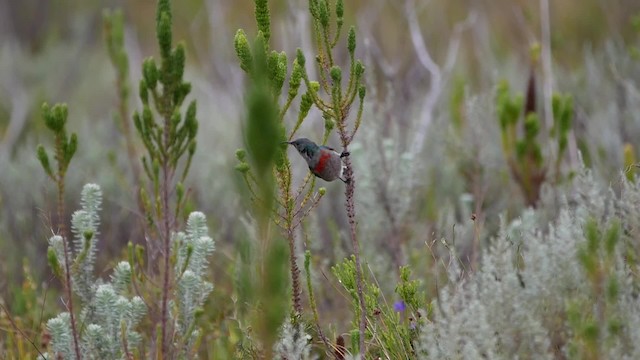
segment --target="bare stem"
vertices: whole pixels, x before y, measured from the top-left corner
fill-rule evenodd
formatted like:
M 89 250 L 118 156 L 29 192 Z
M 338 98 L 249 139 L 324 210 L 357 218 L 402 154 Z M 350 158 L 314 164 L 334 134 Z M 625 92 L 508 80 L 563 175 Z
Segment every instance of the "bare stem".
M 350 235 L 354 253 L 356 265 L 356 281 L 357 293 L 361 310 L 360 312 L 359 329 L 359 345 L 361 358 L 364 358 L 365 348 L 366 311 L 363 289 L 363 277 L 360 257 L 359 244 L 356 232 L 356 216 L 354 199 L 355 187 L 355 180 L 353 174 L 353 169 L 350 158 L 346 157 L 344 161 L 346 167 L 345 172 L 345 176 L 348 181 L 345 192 L 346 200 L 345 205 L 347 213 L 348 221 L 350 228 Z M 347 147 L 345 146 L 343 151 L 347 151 Z
M 302 294 L 300 284 L 300 270 L 297 264 L 295 253 L 295 226 L 294 224 L 295 210 L 291 203 L 292 196 L 291 185 L 291 171 L 289 170 L 283 174 L 286 181 L 281 183 L 281 192 L 283 196 L 283 202 L 285 207 L 286 217 L 285 227 L 286 235 L 289 247 L 289 256 L 292 287 L 292 302 L 294 310 L 297 314 L 302 314 L 303 309 L 302 308 L 301 298 Z
M 286 232 L 289 245 L 289 253 L 290 267 L 292 283 L 292 299 L 294 311 L 298 314 L 302 314 L 303 308 L 302 310 L 301 296 L 302 296 L 300 284 L 300 270 L 297 264 L 295 253 L 295 241 L 294 228 L 292 223 L 288 221 Z
M 79 346 L 78 335 L 73 308 L 72 287 L 70 268 L 70 259 L 68 243 L 69 236 L 64 219 L 64 215 L 65 211 L 64 206 L 64 194 L 65 190 L 64 177 L 66 170 L 64 167 L 64 155 L 62 145 L 62 138 L 58 135 L 56 138 L 56 149 L 58 160 L 58 177 L 57 181 L 58 193 L 58 201 L 57 205 L 58 219 L 58 230 L 63 239 L 63 246 L 65 262 L 65 283 L 64 285 L 67 298 L 69 312 L 75 353 L 77 360 L 82 359 Z
M 167 335 L 168 319 L 168 307 L 170 287 L 170 238 L 171 234 L 170 221 L 169 191 L 170 181 L 169 155 L 165 154 L 162 157 L 162 192 L 161 196 L 162 208 L 162 222 L 163 258 L 164 262 L 161 312 L 161 347 L 162 359 L 168 359 L 169 352 Z M 170 114 L 164 114 L 164 131 L 163 135 L 165 146 L 165 150 L 169 148 L 170 135 L 169 131 L 170 123 Z M 167 96 L 164 96 L 165 104 L 162 109 L 169 109 L 170 104 Z
M 344 175 L 347 181 L 346 185 L 345 194 L 346 200 L 345 204 L 350 230 L 350 236 L 354 253 L 356 265 L 356 289 L 360 308 L 359 331 L 359 347 L 360 357 L 364 359 L 365 348 L 366 312 L 363 287 L 363 277 L 360 257 L 359 244 L 356 231 L 356 216 L 354 196 L 355 192 L 355 181 L 352 164 L 350 159 L 347 155 L 343 160 L 345 167 Z M 349 143 L 352 138 L 347 131 L 345 123 L 347 118 L 343 112 L 342 119 L 338 119 L 338 130 L 343 146 L 343 153 L 347 153 Z

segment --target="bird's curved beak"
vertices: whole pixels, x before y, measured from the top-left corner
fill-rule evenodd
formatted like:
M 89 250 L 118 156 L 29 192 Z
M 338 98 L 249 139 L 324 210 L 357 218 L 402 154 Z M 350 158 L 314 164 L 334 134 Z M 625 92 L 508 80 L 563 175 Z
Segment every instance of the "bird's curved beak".
M 292 143 L 293 142 L 285 141 L 280 143 L 282 144 L 286 144 L 291 145 Z

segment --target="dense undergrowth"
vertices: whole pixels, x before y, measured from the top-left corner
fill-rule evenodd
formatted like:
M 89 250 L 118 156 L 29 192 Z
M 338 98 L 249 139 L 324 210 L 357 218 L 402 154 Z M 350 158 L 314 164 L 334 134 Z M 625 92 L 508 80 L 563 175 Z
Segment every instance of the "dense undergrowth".
M 409 70 L 383 57 L 371 25 L 383 8 L 373 5 L 358 24 L 370 33 L 351 26 L 350 2 L 311 0 L 297 11 L 295 25 L 282 30 L 270 1 L 254 0 L 254 25 L 226 34 L 227 62 L 211 60 L 215 75 L 207 74 L 204 60 L 193 61 L 189 43 L 177 42 L 174 23 L 181 3 L 159 0 L 155 14 L 156 43 L 145 60 L 131 46 L 131 33 L 121 11 L 106 11 L 103 17 L 104 53 L 84 61 L 110 67 L 111 94 L 92 110 L 82 106 L 82 90 L 65 104 L 39 106 L 40 97 L 57 99 L 49 90 L 13 103 L 10 125 L 26 99 L 39 118 L 14 140 L 8 125 L 0 157 L 0 297 L 0 357 L 63 359 L 272 359 L 480 359 L 640 359 L 639 337 L 640 181 L 637 158 L 640 134 L 640 19 L 628 21 L 638 34 L 626 45 L 619 38 L 574 55 L 571 68 L 553 61 L 551 40 L 543 34 L 519 56 L 498 58 L 488 38 L 487 17 L 475 10 L 454 27 L 443 64 L 433 58 L 414 12 L 420 7 L 411 0 L 395 7 L 408 21 L 405 39 L 411 38 L 417 59 Z M 317 180 L 285 142 L 304 136 L 343 151 L 346 182 Z M 482 57 L 473 67 L 456 54 L 465 51 Z M 106 113 L 113 121 L 77 120 L 95 115 L 95 111 Z M 212 23 L 222 8 L 208 2 Z M 473 38 L 473 46 L 460 46 L 462 37 Z M 226 85 L 212 86 L 211 77 Z

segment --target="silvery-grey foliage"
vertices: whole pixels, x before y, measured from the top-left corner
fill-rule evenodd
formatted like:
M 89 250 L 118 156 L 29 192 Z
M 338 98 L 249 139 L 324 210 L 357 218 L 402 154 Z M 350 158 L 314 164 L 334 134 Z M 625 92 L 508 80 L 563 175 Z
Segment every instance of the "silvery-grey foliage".
M 70 267 L 73 289 L 82 301 L 82 308 L 79 319 L 85 327 L 80 336 L 80 347 L 85 359 L 122 359 L 140 344 L 142 336 L 134 330 L 146 313 L 146 306 L 141 298 L 137 296 L 129 299 L 125 297 L 131 280 L 131 265 L 127 262 L 121 262 L 116 265 L 109 284 L 93 277 L 95 257 L 97 249 L 99 217 L 98 212 L 101 206 L 102 194 L 99 186 L 95 184 L 86 184 L 82 192 L 82 209 L 75 212 L 72 217 L 72 229 L 74 236 L 74 254 L 70 254 Z M 47 358 L 71 358 L 74 353 L 73 349 L 70 316 L 68 312 L 64 312 L 47 322 L 47 328 L 52 338 Z M 64 269 L 64 260 L 63 237 L 55 235 L 49 241 L 50 247 L 54 249 L 59 262 Z
M 280 360 L 310 360 L 318 358 L 311 354 L 311 336 L 306 333 L 304 328 L 301 323 L 296 326 L 292 325 L 290 320 L 288 320 L 281 326 L 281 333 L 278 341 L 274 346 L 275 359 Z
M 597 352 L 604 358 L 629 359 L 640 358 L 640 306 L 638 300 L 637 264 L 630 262 L 623 254 L 637 246 L 640 214 L 640 182 L 629 182 L 621 176 L 622 189 L 619 195 L 594 181 L 590 171 L 582 168 L 574 181 L 572 188 L 558 200 L 562 204 L 558 217 L 550 224 L 545 224 L 535 209 L 526 211 L 518 218 L 510 222 L 502 221 L 500 232 L 483 255 L 480 269 L 463 280 L 452 280 L 446 288 L 441 289 L 438 303 L 434 305 L 434 319 L 424 327 L 417 345 L 421 358 L 438 359 L 505 359 L 524 358 L 551 359 L 570 356 L 575 349 L 585 346 L 575 326 L 570 319 L 571 307 L 577 306 L 584 319 L 596 319 L 599 337 L 595 340 Z M 619 222 L 624 232 L 610 260 L 600 251 L 598 260 L 603 269 L 610 269 L 610 276 L 619 279 L 619 295 L 615 297 L 594 293 L 593 283 L 579 258 L 579 252 L 586 247 L 585 224 L 594 220 L 602 233 L 612 224 Z M 619 319 L 623 325 L 616 331 L 609 325 L 612 319 Z M 597 309 L 605 301 L 607 312 L 599 316 Z
M 200 335 L 200 330 L 196 326 L 196 313 L 204 304 L 208 296 L 213 289 L 213 284 L 205 280 L 208 267 L 208 258 L 215 249 L 215 244 L 212 238 L 208 236 L 208 229 L 205 215 L 200 212 L 192 212 L 188 218 L 186 232 L 179 232 L 173 237 L 173 241 L 178 243 L 178 253 L 175 271 L 178 277 L 175 295 L 178 312 L 176 320 L 176 328 L 180 339 L 184 345 L 179 351 L 186 357 L 196 343 Z

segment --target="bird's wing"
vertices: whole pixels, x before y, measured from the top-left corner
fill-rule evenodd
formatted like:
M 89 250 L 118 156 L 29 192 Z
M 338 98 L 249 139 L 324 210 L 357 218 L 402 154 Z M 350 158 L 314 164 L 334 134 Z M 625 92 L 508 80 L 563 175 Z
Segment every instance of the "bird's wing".
M 327 150 L 331 151 L 336 154 L 339 155 L 341 154 L 334 149 L 334 148 L 322 145 L 321 148 Z

